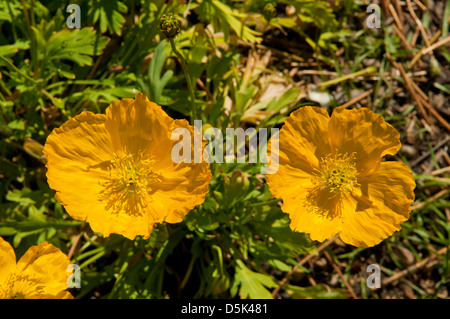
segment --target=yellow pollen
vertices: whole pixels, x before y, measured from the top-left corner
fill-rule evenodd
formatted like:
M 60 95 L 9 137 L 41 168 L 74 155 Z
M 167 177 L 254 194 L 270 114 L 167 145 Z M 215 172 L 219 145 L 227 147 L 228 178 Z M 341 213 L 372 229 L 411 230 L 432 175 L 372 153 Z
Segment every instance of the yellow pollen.
M 42 293 L 42 286 L 35 286 L 28 276 L 21 276 L 11 273 L 3 284 L 0 284 L 0 299 L 25 299 L 25 293 L 22 291 L 26 291 L 30 294 L 39 295 Z
M 321 159 L 318 172 L 319 183 L 321 188 L 333 195 L 343 195 L 353 190 L 354 187 L 357 186 L 357 171 L 355 165 L 355 152 L 350 155 L 346 154 L 338 154 L 333 156 L 329 155 L 326 157 Z
M 148 158 L 143 159 L 143 153 L 137 155 L 127 154 L 122 157 L 115 155 L 113 160 L 108 164 L 109 176 L 109 181 L 99 184 L 105 188 L 100 192 L 100 198 L 107 202 L 106 210 L 112 209 L 113 214 L 123 211 L 128 214 L 139 215 L 147 205 L 147 195 L 152 189 L 152 184 L 156 182 L 161 182 L 160 177 L 153 170 L 155 160 Z

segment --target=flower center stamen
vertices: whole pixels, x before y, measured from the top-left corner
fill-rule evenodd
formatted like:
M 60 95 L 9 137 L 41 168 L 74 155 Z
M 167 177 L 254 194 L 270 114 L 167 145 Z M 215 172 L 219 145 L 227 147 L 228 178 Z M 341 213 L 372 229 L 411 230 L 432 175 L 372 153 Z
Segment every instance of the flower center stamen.
M 137 155 L 127 154 L 122 157 L 115 155 L 113 160 L 109 164 L 108 168 L 109 172 L 109 181 L 99 184 L 105 188 L 100 192 L 101 199 L 107 202 L 106 210 L 112 209 L 113 214 L 122 211 L 128 213 L 140 211 L 147 206 L 147 195 L 152 189 L 152 184 L 156 182 L 161 182 L 159 175 L 154 172 L 154 160 L 150 158 L 144 159 L 141 152 Z
M 355 152 L 350 155 L 346 153 L 344 154 L 329 155 L 326 157 L 321 159 L 319 171 L 318 169 L 320 187 L 333 195 L 343 195 L 353 190 L 356 185 L 357 187 L 357 171 L 355 165 Z
M 13 273 L 8 276 L 7 280 L 0 285 L 0 299 L 25 299 L 26 295 L 23 291 L 28 291 L 28 295 L 33 294 L 38 295 L 42 293 L 42 286 L 33 287 L 34 285 L 32 281 L 30 280 L 29 276 L 21 276 Z

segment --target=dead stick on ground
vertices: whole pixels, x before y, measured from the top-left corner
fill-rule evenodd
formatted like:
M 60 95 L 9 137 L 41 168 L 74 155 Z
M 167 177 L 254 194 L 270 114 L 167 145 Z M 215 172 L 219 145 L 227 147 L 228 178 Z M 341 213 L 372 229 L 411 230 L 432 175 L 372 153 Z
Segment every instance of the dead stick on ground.
M 273 290 L 272 295 L 273 298 L 277 295 L 279 291 L 287 281 L 294 272 L 298 270 L 299 266 L 301 266 L 315 256 L 316 256 L 327 247 L 335 241 L 338 237 L 338 235 L 335 236 L 327 240 L 318 247 L 316 252 L 315 253 L 311 253 L 306 256 L 295 266 L 289 271 L 279 283 L 278 287 L 277 287 Z
M 327 251 L 324 251 L 324 255 L 330 264 L 331 264 L 335 271 L 336 271 L 346 287 L 353 299 L 358 299 L 355 293 L 352 288 L 348 282 L 345 278 L 343 274 L 340 269 L 333 260 Z
M 400 63 L 398 63 L 393 60 L 387 55 L 386 55 L 391 62 L 400 72 L 405 81 L 405 83 L 413 98 L 416 102 L 419 108 L 419 110 L 424 118 L 427 124 L 431 126 L 432 124 L 430 119 L 424 108 L 422 101 L 418 95 L 416 93 L 412 84 L 411 85 L 412 80 L 411 79 L 406 73 L 403 67 Z
M 431 45 L 427 47 L 421 49 L 413 58 L 408 65 L 408 69 L 411 69 L 414 64 L 418 61 L 422 61 L 419 59 L 423 56 L 428 54 L 432 52 L 436 49 L 450 42 L 450 36 L 446 37 L 447 38 L 442 39 L 435 43 L 432 42 L 434 41 L 430 41 Z M 440 31 L 436 33 L 439 35 Z
M 426 6 L 421 3 L 421 2 L 417 0 L 413 0 L 418 6 L 422 11 L 427 11 L 427 10 Z
M 447 130 L 448 131 L 450 132 L 450 124 L 434 109 L 429 103 L 422 99 L 422 103 L 430 112 Z
M 450 36 L 449 36 L 445 38 L 440 40 L 437 42 L 431 45 L 430 47 L 423 49 L 422 54 L 425 55 L 441 46 L 442 46 L 450 42 Z
M 342 107 L 347 108 L 347 107 L 352 105 L 358 102 L 366 97 L 371 94 L 372 94 L 373 90 L 374 89 L 371 89 L 352 99 L 341 106 Z
M 73 243 L 69 251 L 67 256 L 69 260 L 71 259 L 75 251 L 76 247 L 77 247 L 82 235 L 80 234 L 82 233 L 78 234 L 75 238 Z
M 406 72 L 401 64 L 396 62 L 393 60 L 387 55 L 388 58 L 394 66 L 395 67 L 399 70 L 401 74 L 404 79 L 406 86 L 410 92 L 413 98 L 416 102 L 419 108 L 419 110 L 424 118 L 427 124 L 431 126 L 432 124 L 430 119 L 428 115 L 425 110 L 423 103 L 423 99 L 416 93 L 412 79 L 406 74 Z M 436 113 L 433 108 L 433 115 L 435 115 L 436 117 L 437 111 Z M 432 109 L 430 105 L 429 110 L 430 108 Z M 438 115 L 440 118 L 439 114 Z
M 406 0 L 407 6 L 410 13 L 412 17 L 415 21 L 417 26 L 418 26 L 423 38 L 427 47 L 431 46 L 430 45 L 429 39 L 425 29 L 421 21 L 417 16 L 415 13 L 413 8 L 412 7 L 411 2 L 410 0 Z
M 404 19 L 402 10 L 400 0 L 396 0 L 395 3 L 395 8 L 398 15 L 399 19 L 402 24 L 404 23 Z
M 383 7 L 386 18 L 389 17 L 389 10 L 388 8 L 389 4 L 389 0 L 381 0 L 382 6 Z
M 420 31 L 418 26 L 416 26 L 413 36 L 411 40 L 410 44 L 413 48 L 415 46 L 418 39 L 418 38 Z
M 390 3 L 388 7 L 393 17 L 396 24 L 401 32 L 403 32 L 403 26 L 398 16 L 396 11 L 395 10 L 393 5 L 391 4 Z
M 410 164 L 411 167 L 415 167 L 417 165 L 425 159 L 431 155 L 431 151 L 428 151 L 422 155 L 418 158 L 416 159 L 412 162 Z M 444 140 L 440 141 L 437 145 L 432 148 L 434 149 L 432 149 L 434 153 L 440 148 L 445 145 L 446 145 L 446 143 L 450 141 L 450 136 L 447 136 Z
M 432 171 L 431 174 L 432 175 L 439 175 L 443 173 L 450 172 L 450 166 L 448 166 L 446 167 Z
M 406 38 L 400 29 L 394 24 L 392 26 L 393 29 L 399 37 L 402 42 L 408 50 L 413 50 L 412 46 L 410 44 L 407 40 Z
M 443 190 L 442 190 L 433 196 L 422 202 L 421 202 L 418 204 L 411 207 L 411 210 L 416 210 L 424 206 L 428 203 L 432 202 L 441 197 L 449 192 L 450 191 L 445 189 Z
M 439 255 L 440 255 L 444 254 L 449 248 L 450 250 L 450 246 L 446 246 L 448 247 L 444 247 L 438 251 L 437 251 L 436 255 L 432 255 L 425 258 L 421 261 L 387 278 L 383 280 L 381 284 L 384 286 L 389 284 L 395 281 L 400 279 L 408 274 L 415 272 L 420 269 L 427 265 L 428 263 L 434 259 L 439 258 L 438 254 Z
M 415 81 L 412 80 L 411 83 L 415 90 L 421 97 L 423 100 L 428 101 L 428 97 L 426 95 L 418 86 L 415 82 Z
M 393 29 L 399 37 L 403 44 L 404 44 L 405 48 L 411 51 L 413 51 L 413 47 L 411 45 L 407 40 L 401 30 L 394 24 L 392 25 Z M 413 56 L 413 60 L 416 59 L 419 64 L 419 67 L 423 68 L 425 67 L 424 63 L 420 59 L 422 55 L 420 50 L 420 52 L 414 57 Z M 411 64 L 412 62 L 411 60 L 409 67 L 410 68 L 411 68 Z M 415 60 L 414 64 L 416 62 Z

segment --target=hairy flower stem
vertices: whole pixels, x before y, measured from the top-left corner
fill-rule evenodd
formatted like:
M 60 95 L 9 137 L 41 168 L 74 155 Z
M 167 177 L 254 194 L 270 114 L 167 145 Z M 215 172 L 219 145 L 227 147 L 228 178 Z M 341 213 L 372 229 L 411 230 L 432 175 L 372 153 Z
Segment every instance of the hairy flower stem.
M 187 83 L 191 101 L 191 114 L 190 116 L 191 120 L 191 124 L 194 124 L 193 123 L 196 118 L 196 107 L 194 95 L 194 90 L 193 88 L 191 79 L 186 61 L 180 52 L 177 50 L 174 42 L 173 39 L 168 39 L 171 45 L 173 51 L 177 56 L 180 59 L 182 68 L 186 78 Z

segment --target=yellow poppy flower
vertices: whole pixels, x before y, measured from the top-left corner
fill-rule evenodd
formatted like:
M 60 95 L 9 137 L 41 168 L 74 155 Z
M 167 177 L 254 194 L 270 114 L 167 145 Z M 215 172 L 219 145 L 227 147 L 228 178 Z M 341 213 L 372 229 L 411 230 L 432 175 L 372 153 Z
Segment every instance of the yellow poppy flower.
M 107 236 L 115 232 L 133 240 L 138 234 L 148 239 L 155 223 L 167 222 L 172 223 L 180 222 L 189 211 L 204 201 L 211 177 L 208 164 L 203 161 L 199 163 L 174 163 L 171 157 L 172 146 L 180 141 L 171 140 L 172 131 L 176 128 L 185 128 L 194 136 L 194 127 L 189 125 L 186 120 L 173 120 L 156 104 L 148 100 L 145 94 L 138 94 L 135 99 L 124 99 L 112 102 L 108 107 L 105 115 L 83 112 L 53 131 L 49 136 L 43 150 L 47 160 L 47 177 L 50 187 L 56 191 L 56 197 L 65 207 L 68 213 L 75 219 L 88 221 L 93 230 Z
M 398 162 L 381 162 L 382 157 L 388 154 L 394 155 L 400 148 L 399 133 L 379 115 L 365 108 L 348 110 L 342 107 L 334 109 L 331 118 L 323 108 L 306 106 L 294 111 L 285 122 L 283 127 L 273 139 L 278 139 L 279 151 L 269 153 L 268 158 L 271 163 L 278 160 L 278 170 L 272 174 L 269 167 L 267 181 L 269 188 L 274 196 L 283 200 L 282 210 L 290 216 L 291 221 L 290 225 L 291 229 L 308 233 L 313 240 L 322 241 L 338 234 L 343 241 L 349 244 L 366 247 L 375 245 L 401 228 L 400 224 L 409 218 L 410 205 L 414 199 L 415 182 L 411 171 L 405 164 Z
M 32 246 L 20 259 L 16 265 L 16 256 L 13 249 L 9 243 L 0 237 L 0 299 L 70 299 L 74 297 L 67 291 L 67 280 L 71 274 L 67 269 L 70 264 L 69 258 L 56 247 L 49 243 L 45 242 L 38 246 Z

